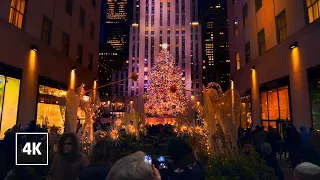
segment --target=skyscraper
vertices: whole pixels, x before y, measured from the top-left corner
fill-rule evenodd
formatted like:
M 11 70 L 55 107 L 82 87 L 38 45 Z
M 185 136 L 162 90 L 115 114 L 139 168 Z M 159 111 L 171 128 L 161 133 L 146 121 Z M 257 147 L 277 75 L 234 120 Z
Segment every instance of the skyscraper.
M 136 0 L 133 5 L 135 7 L 133 10 L 133 23 L 130 29 L 130 45 L 128 71 L 129 76 L 133 72 L 138 72 L 138 80 L 136 83 L 129 79 L 128 88 L 128 95 L 142 97 L 147 88 L 149 83 L 148 74 L 154 64 L 155 59 L 157 58 L 163 44 L 167 44 L 167 48 L 176 59 L 176 64 L 180 66 L 183 72 L 183 79 L 186 89 L 191 90 L 200 90 L 202 86 L 202 75 L 201 30 L 198 17 L 198 5 L 197 0 Z
M 111 83 L 113 71 L 124 70 L 126 69 L 125 63 L 128 59 L 129 47 L 129 36 L 131 21 L 128 15 L 131 14 L 132 4 L 131 6 L 132 1 L 128 0 L 109 0 L 105 1 L 102 1 L 103 5 L 102 5 L 105 9 L 101 14 L 104 20 L 102 26 L 103 26 L 101 34 L 100 47 L 100 51 L 99 70 L 100 84 L 106 84 Z M 101 88 L 100 91 L 101 95 L 112 95 L 110 86 L 105 88 Z
M 207 84 L 210 82 L 219 82 L 225 91 L 229 85 L 229 69 L 230 64 L 229 55 L 228 30 L 227 5 L 226 0 L 214 0 L 216 1 L 208 0 L 204 0 L 199 4 L 200 8 L 200 12 L 202 29 L 202 44 L 204 49 L 203 54 L 203 72 L 204 78 L 202 83 Z

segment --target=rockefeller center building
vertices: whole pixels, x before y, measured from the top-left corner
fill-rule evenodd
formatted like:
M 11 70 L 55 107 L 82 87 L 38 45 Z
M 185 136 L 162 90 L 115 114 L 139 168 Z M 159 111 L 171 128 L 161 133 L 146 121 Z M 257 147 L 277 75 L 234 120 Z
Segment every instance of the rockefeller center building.
M 305 126 L 308 128 L 312 127 L 320 131 L 320 61 L 317 52 L 320 46 L 320 35 L 319 0 L 276 0 L 272 1 L 266 0 L 228 0 L 228 7 L 229 32 L 230 50 L 230 56 L 231 60 L 230 64 L 231 76 L 235 84 L 235 89 L 239 91 L 242 98 L 241 111 L 241 126 L 244 128 L 257 125 L 262 125 L 266 128 L 271 126 L 281 131 L 284 122 L 292 122 L 296 127 Z

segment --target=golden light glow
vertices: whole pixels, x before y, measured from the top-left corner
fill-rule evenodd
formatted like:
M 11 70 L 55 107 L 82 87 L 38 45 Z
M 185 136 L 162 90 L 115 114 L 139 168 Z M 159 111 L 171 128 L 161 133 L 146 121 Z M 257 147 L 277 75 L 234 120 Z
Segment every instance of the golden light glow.
M 187 131 L 187 126 L 183 125 L 180 130 L 181 130 L 181 132 Z
M 200 101 L 197 101 L 197 106 L 200 106 Z
M 29 73 L 27 74 L 32 76 L 32 78 L 33 78 L 36 68 L 36 60 L 37 58 L 36 51 L 30 50 L 29 57 L 28 71 Z M 29 78 L 28 80 L 30 80 Z
M 234 81 L 232 80 L 230 81 L 231 85 L 231 88 L 233 91 L 234 87 Z
M 107 101 L 107 104 L 110 105 L 110 101 Z
M 168 47 L 168 44 L 164 43 L 163 45 L 162 43 L 162 48 L 165 49 L 169 48 Z
M 198 26 L 199 23 L 197 22 L 192 22 L 191 25 L 194 26 Z
M 75 83 L 76 76 L 75 72 L 76 74 L 75 70 L 71 70 L 70 81 L 69 88 L 75 90 Z
M 95 102 L 96 102 L 97 88 L 97 80 L 94 80 L 93 88 L 92 101 Z
M 191 95 L 191 100 L 194 100 L 195 96 Z
M 300 55 L 299 48 L 294 48 L 293 50 L 292 48 L 291 55 L 291 59 L 292 69 L 293 73 L 296 73 L 300 71 L 301 62 L 300 61 Z
M 257 81 L 256 74 L 256 70 L 252 70 L 252 87 L 257 87 Z
M 110 133 L 110 136 L 112 140 L 117 140 L 119 137 L 119 133 L 117 129 L 113 129 Z
M 131 99 L 130 104 L 133 104 L 133 101 Z
M 83 96 L 83 100 L 86 101 L 90 100 L 89 99 L 89 96 Z

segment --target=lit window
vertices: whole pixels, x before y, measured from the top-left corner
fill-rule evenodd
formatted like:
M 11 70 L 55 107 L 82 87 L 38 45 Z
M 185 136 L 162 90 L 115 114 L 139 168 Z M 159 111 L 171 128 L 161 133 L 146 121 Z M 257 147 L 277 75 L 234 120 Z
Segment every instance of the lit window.
M 240 62 L 240 54 L 238 52 L 235 54 L 236 66 L 236 70 L 239 70 L 241 66 L 239 65 L 241 65 Z
M 238 36 L 239 31 L 238 28 L 238 22 L 235 18 L 234 21 L 234 36 Z
M 311 23 L 320 17 L 320 12 L 319 14 L 320 8 L 320 0 L 306 0 L 306 4 L 308 11 L 309 23 Z
M 11 3 L 10 13 L 9 18 L 9 22 L 19 28 L 22 29 L 23 20 L 24 16 L 25 8 L 25 0 L 12 0 Z

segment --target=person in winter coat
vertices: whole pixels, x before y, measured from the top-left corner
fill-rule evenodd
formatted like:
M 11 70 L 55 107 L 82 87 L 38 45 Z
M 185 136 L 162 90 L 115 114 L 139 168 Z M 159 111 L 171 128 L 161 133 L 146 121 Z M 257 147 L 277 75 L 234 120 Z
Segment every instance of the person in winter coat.
M 269 143 L 265 142 L 261 147 L 261 151 L 263 159 L 267 162 L 265 163 L 274 170 L 275 174 L 279 180 L 284 180 L 284 176 L 282 171 L 278 162 L 275 154 L 271 152 L 273 151 L 271 145 Z
M 82 171 L 79 176 L 79 180 L 105 180 L 107 176 L 109 171 L 114 163 L 118 160 L 119 154 L 113 147 L 105 141 L 101 141 L 95 145 L 92 151 L 91 160 L 91 164 Z
M 204 171 L 201 165 L 196 159 L 194 154 L 191 148 L 186 142 L 182 140 L 177 139 L 175 140 L 171 140 L 169 143 L 168 148 L 168 152 L 170 156 L 174 163 L 173 173 L 171 175 L 171 179 L 174 180 L 204 180 Z
M 71 132 L 68 132 L 63 134 L 60 138 L 58 142 L 58 152 L 55 156 L 50 170 L 47 177 L 48 180 L 77 180 L 78 176 L 83 169 L 87 166 L 89 165 L 89 160 L 88 160 L 86 155 L 80 152 L 79 147 L 79 142 L 78 138 L 76 134 Z

